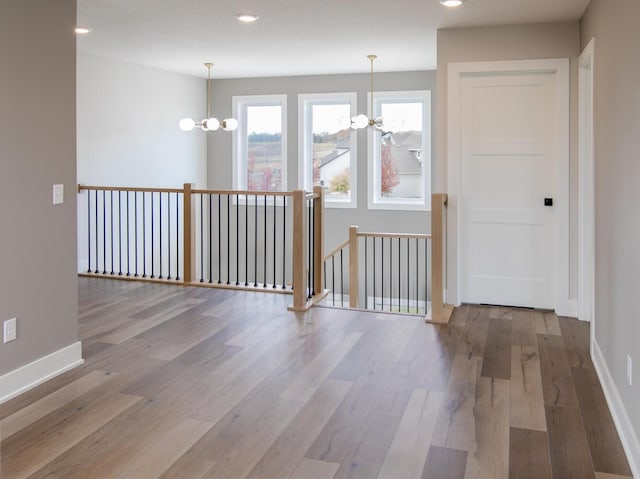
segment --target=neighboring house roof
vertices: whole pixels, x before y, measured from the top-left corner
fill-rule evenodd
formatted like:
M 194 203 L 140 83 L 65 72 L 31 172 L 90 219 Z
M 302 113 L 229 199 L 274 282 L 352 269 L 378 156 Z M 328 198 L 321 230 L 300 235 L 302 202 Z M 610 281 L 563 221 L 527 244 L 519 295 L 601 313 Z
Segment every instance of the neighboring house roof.
M 320 163 L 320 168 L 350 152 L 350 148 L 336 148 L 321 158 Z
M 403 175 L 412 174 L 422 174 L 422 133 L 415 131 L 407 131 L 409 132 L 387 133 L 382 135 L 383 144 L 388 144 L 393 158 L 398 169 L 398 173 Z

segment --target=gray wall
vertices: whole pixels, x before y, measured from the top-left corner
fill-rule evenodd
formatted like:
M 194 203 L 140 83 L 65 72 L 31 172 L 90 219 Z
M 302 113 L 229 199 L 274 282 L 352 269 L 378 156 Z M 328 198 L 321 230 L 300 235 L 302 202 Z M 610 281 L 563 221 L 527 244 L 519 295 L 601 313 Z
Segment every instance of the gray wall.
M 76 0 L 2 0 L 0 11 L 0 60 L 3 68 L 0 77 L 0 208 L 0 263 L 2 267 L 0 278 L 0 322 L 13 317 L 18 317 L 18 341 L 0 345 L 0 375 L 8 372 L 77 341 L 76 225 L 75 62 L 75 44 Z M 61 182 L 65 188 L 64 205 L 52 206 L 52 186 Z
M 580 52 L 580 41 L 579 26 L 577 22 L 564 23 L 521 25 L 474 28 L 446 29 L 438 30 L 438 70 L 437 74 L 438 96 L 436 100 L 437 124 L 437 156 L 434 161 L 435 186 L 438 191 L 446 191 L 447 179 L 447 64 L 454 62 L 488 61 L 553 58 L 570 58 L 570 72 L 571 91 L 570 108 L 570 257 L 570 297 L 575 298 L 577 294 L 577 113 L 578 99 L 577 95 L 578 73 L 577 58 Z M 450 252 L 448 256 L 448 268 L 450 275 L 456 265 L 454 254 Z
M 207 174 L 206 135 L 200 130 L 185 132 L 179 129 L 178 123 L 181 118 L 189 116 L 198 120 L 205 116 L 206 103 L 205 84 L 202 79 L 86 54 L 77 54 L 77 182 L 85 185 L 149 187 L 180 187 L 187 182 L 206 188 Z M 79 196 L 78 215 L 78 271 L 87 271 L 87 223 L 86 191 Z
M 637 299 L 640 267 L 638 248 L 640 244 L 640 226 L 636 209 L 640 203 L 640 162 L 638 157 L 640 150 L 640 95 L 637 90 L 640 76 L 640 57 L 637 50 L 640 45 L 640 30 L 637 23 L 640 18 L 640 3 L 636 0 L 593 0 L 582 21 L 582 46 L 586 45 L 591 38 L 595 36 L 594 74 L 595 168 L 596 250 L 595 339 L 601 350 L 637 436 L 640 435 L 640 376 L 635 372 L 633 387 L 628 386 L 626 380 L 626 355 L 632 356 L 636 372 L 640 369 L 638 305 Z
M 338 92 L 357 92 L 357 112 L 367 112 L 366 96 L 369 89 L 369 74 L 354 74 L 268 78 L 215 80 L 213 84 L 213 114 L 219 118 L 225 118 L 232 115 L 232 96 L 267 94 L 287 94 L 287 110 L 288 160 L 287 171 L 289 191 L 298 188 L 298 94 Z M 406 232 L 425 233 L 430 231 L 430 212 L 367 210 L 367 166 L 368 162 L 367 131 L 361 129 L 358 133 L 358 188 L 357 209 L 326 209 L 326 252 L 347 239 L 349 225 L 356 224 L 364 231 Z M 208 155 L 208 187 L 214 189 L 227 189 L 232 187 L 232 135 L 226 132 L 219 131 L 209 134 Z M 435 126 L 434 108 L 436 95 L 435 88 L 435 71 L 418 72 L 380 73 L 375 75 L 375 91 L 432 90 L 432 133 Z M 432 140 L 432 159 L 434 149 Z

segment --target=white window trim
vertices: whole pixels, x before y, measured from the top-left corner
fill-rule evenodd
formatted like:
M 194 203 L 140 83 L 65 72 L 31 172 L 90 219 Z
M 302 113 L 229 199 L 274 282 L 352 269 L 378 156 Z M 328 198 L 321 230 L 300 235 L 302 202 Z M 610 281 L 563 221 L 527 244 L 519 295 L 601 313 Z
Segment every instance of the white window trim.
M 313 139 L 312 132 L 307 128 L 311 123 L 311 105 L 333 104 L 350 102 L 350 118 L 357 113 L 357 92 L 344 92 L 337 93 L 298 94 L 298 125 L 299 139 L 298 143 L 299 163 L 298 167 L 299 175 L 298 183 L 301 188 L 311 192 L 313 187 L 312 182 L 312 167 L 308 159 L 311 155 L 313 146 Z M 337 199 L 325 194 L 325 208 L 357 208 L 357 134 L 352 131 L 350 145 L 351 194 L 349 199 Z
M 288 191 L 287 162 L 287 94 L 275 94 L 273 95 L 261 95 L 233 96 L 232 101 L 232 105 L 234 116 L 238 121 L 239 125 L 238 129 L 233 134 L 233 153 L 232 157 L 233 167 L 233 172 L 232 176 L 233 188 L 239 190 L 247 190 L 247 182 L 246 145 L 247 129 L 246 106 L 281 106 L 281 145 L 282 143 L 281 187 L 280 191 Z
M 423 156 L 422 168 L 423 182 L 422 187 L 424 197 L 420 200 L 397 198 L 377 198 L 376 194 L 380 180 L 379 169 L 375 163 L 376 158 L 380 158 L 380 131 L 371 127 L 367 128 L 368 132 L 368 209 L 381 210 L 431 211 L 431 137 L 432 133 L 431 116 L 431 90 L 412 90 L 410 91 L 393 91 L 375 92 L 373 104 L 373 112 L 369 111 L 369 116 L 374 118 L 380 116 L 380 100 L 423 101 L 423 142 L 422 146 Z M 371 105 L 371 92 L 368 92 L 368 104 Z

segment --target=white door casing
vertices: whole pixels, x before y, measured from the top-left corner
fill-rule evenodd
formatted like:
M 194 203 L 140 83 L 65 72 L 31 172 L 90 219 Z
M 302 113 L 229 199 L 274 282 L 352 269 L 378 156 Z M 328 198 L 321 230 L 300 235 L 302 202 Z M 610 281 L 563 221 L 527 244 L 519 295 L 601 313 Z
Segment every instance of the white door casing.
M 594 141 L 593 96 L 593 70 L 595 39 L 591 39 L 579 58 L 579 72 L 578 141 L 579 145 L 578 166 L 578 319 L 593 322 L 590 328 L 592 337 L 595 333 L 594 315 L 595 309 L 595 226 Z
M 567 59 L 495 62 L 454 63 L 449 65 L 448 92 L 448 119 L 449 269 L 448 300 L 454 304 L 465 302 L 479 302 L 555 309 L 560 314 L 567 314 L 569 301 L 568 206 L 569 190 L 569 63 Z M 545 197 L 553 198 L 553 207 L 544 207 Z

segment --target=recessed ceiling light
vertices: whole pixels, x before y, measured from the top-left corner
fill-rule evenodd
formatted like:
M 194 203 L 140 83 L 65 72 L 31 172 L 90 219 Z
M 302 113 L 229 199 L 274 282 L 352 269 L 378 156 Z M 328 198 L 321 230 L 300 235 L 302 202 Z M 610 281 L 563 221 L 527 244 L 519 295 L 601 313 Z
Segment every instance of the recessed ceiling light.
M 465 1 L 463 0 L 440 0 L 440 3 L 445 6 L 450 7 L 456 7 L 462 5 L 462 3 Z
M 76 27 L 75 28 L 75 33 L 81 35 L 87 34 L 91 32 L 92 30 L 93 29 L 86 27 L 78 26 Z
M 238 20 L 245 23 L 252 23 L 258 20 L 259 16 L 257 14 L 249 13 L 238 13 L 235 15 Z

